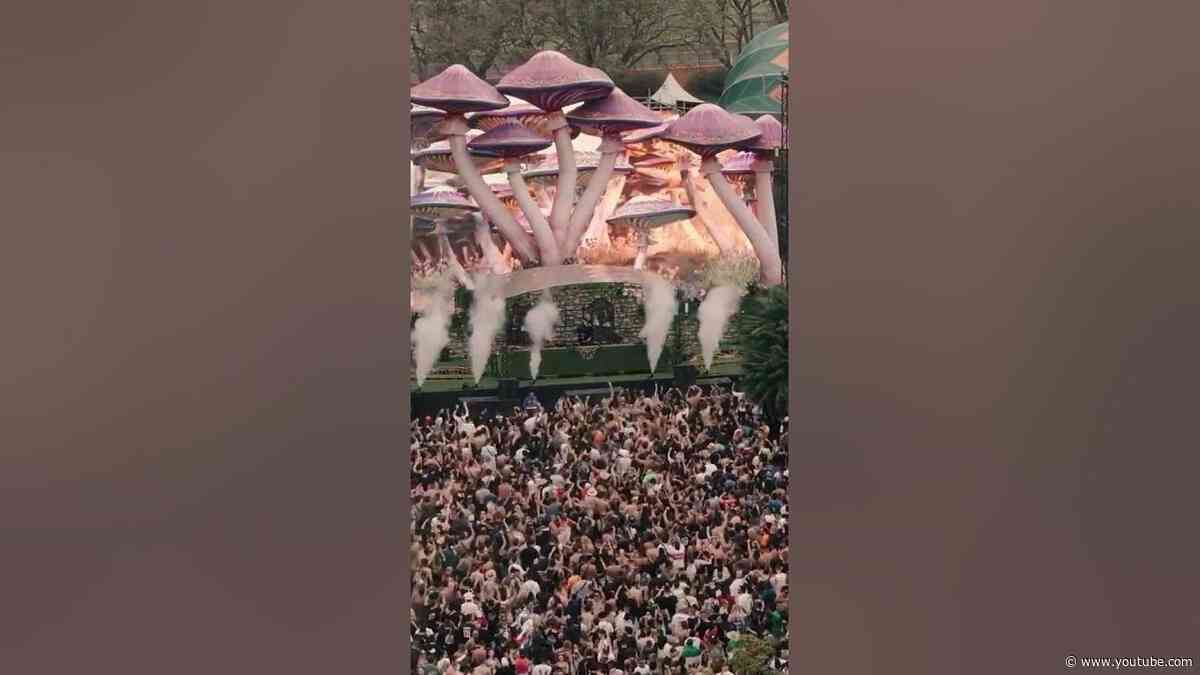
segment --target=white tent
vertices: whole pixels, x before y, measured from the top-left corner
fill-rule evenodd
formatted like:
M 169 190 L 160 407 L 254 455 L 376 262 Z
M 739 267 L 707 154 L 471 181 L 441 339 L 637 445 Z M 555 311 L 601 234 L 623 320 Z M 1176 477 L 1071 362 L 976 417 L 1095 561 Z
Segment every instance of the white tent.
M 695 97 L 685 90 L 674 77 L 673 74 L 668 73 L 666 78 L 658 90 L 651 96 L 651 100 L 662 105 L 669 106 L 674 106 L 680 104 L 699 104 L 704 102 Z

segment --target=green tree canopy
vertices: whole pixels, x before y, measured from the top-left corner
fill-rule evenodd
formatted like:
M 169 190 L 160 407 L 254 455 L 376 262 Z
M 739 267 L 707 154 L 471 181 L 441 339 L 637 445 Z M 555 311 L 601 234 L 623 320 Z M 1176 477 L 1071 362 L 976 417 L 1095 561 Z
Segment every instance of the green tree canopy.
M 788 347 L 788 298 L 786 288 L 781 285 L 764 290 L 754 290 L 744 298 L 735 322 L 743 364 L 743 378 L 746 394 L 763 408 L 765 415 L 772 419 L 778 419 L 787 414 L 789 358 Z

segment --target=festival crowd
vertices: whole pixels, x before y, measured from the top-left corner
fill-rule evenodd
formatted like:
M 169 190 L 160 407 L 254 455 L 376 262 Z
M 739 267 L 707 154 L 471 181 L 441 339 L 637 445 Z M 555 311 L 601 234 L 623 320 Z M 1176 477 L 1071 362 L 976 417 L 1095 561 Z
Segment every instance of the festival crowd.
M 770 646 L 769 668 L 786 673 L 788 628 L 787 420 L 769 425 L 754 404 L 733 388 L 699 387 L 642 393 L 611 388 L 601 400 L 563 396 L 549 410 L 535 404 L 503 414 L 480 415 L 463 403 L 436 416 L 412 420 L 412 673 L 447 675 L 568 675 L 731 674 L 730 659 L 739 641 L 757 639 Z

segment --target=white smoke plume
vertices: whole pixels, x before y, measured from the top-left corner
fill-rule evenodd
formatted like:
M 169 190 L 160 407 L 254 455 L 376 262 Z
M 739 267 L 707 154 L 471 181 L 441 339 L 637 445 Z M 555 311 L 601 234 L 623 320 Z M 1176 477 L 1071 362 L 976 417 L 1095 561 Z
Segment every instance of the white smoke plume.
M 643 302 L 645 310 L 645 323 L 638 336 L 646 339 L 648 358 L 652 372 L 654 372 L 663 349 L 673 319 L 677 310 L 674 285 L 658 276 L 650 276 L 643 283 Z
M 503 324 L 505 316 L 505 299 L 502 279 L 490 274 L 481 274 L 476 277 L 470 316 L 471 333 L 469 339 L 469 356 L 474 381 L 477 385 L 482 377 L 493 347 L 495 338 Z
M 533 379 L 537 379 L 541 361 L 541 353 L 544 343 L 552 338 L 557 323 L 560 317 L 560 312 L 548 290 L 542 296 L 537 305 L 528 311 L 524 320 L 524 330 L 529 334 L 532 345 L 530 353 L 530 372 Z
M 453 309 L 452 286 L 444 280 L 436 285 L 417 294 L 420 301 L 414 303 L 419 315 L 411 334 L 416 365 L 416 375 L 418 387 L 422 386 L 442 351 L 449 342 L 449 326 Z
M 699 339 L 706 371 L 710 369 L 715 353 L 729 321 L 736 312 L 745 291 L 738 286 L 722 285 L 709 289 L 697 312 L 699 323 Z

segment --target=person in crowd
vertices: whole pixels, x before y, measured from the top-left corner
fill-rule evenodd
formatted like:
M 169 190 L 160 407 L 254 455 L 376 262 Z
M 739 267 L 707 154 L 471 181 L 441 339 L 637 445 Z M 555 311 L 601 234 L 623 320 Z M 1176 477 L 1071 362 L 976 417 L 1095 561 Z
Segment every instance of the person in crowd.
M 714 387 L 640 393 L 611 387 L 599 401 L 571 396 L 499 415 L 480 416 L 464 405 L 413 421 L 410 454 L 412 465 L 412 640 L 417 672 L 445 675 L 629 675 L 727 672 L 730 635 L 754 634 L 775 645 L 774 663 L 784 662 L 788 630 L 787 420 L 770 424 L 751 401 L 733 389 Z

